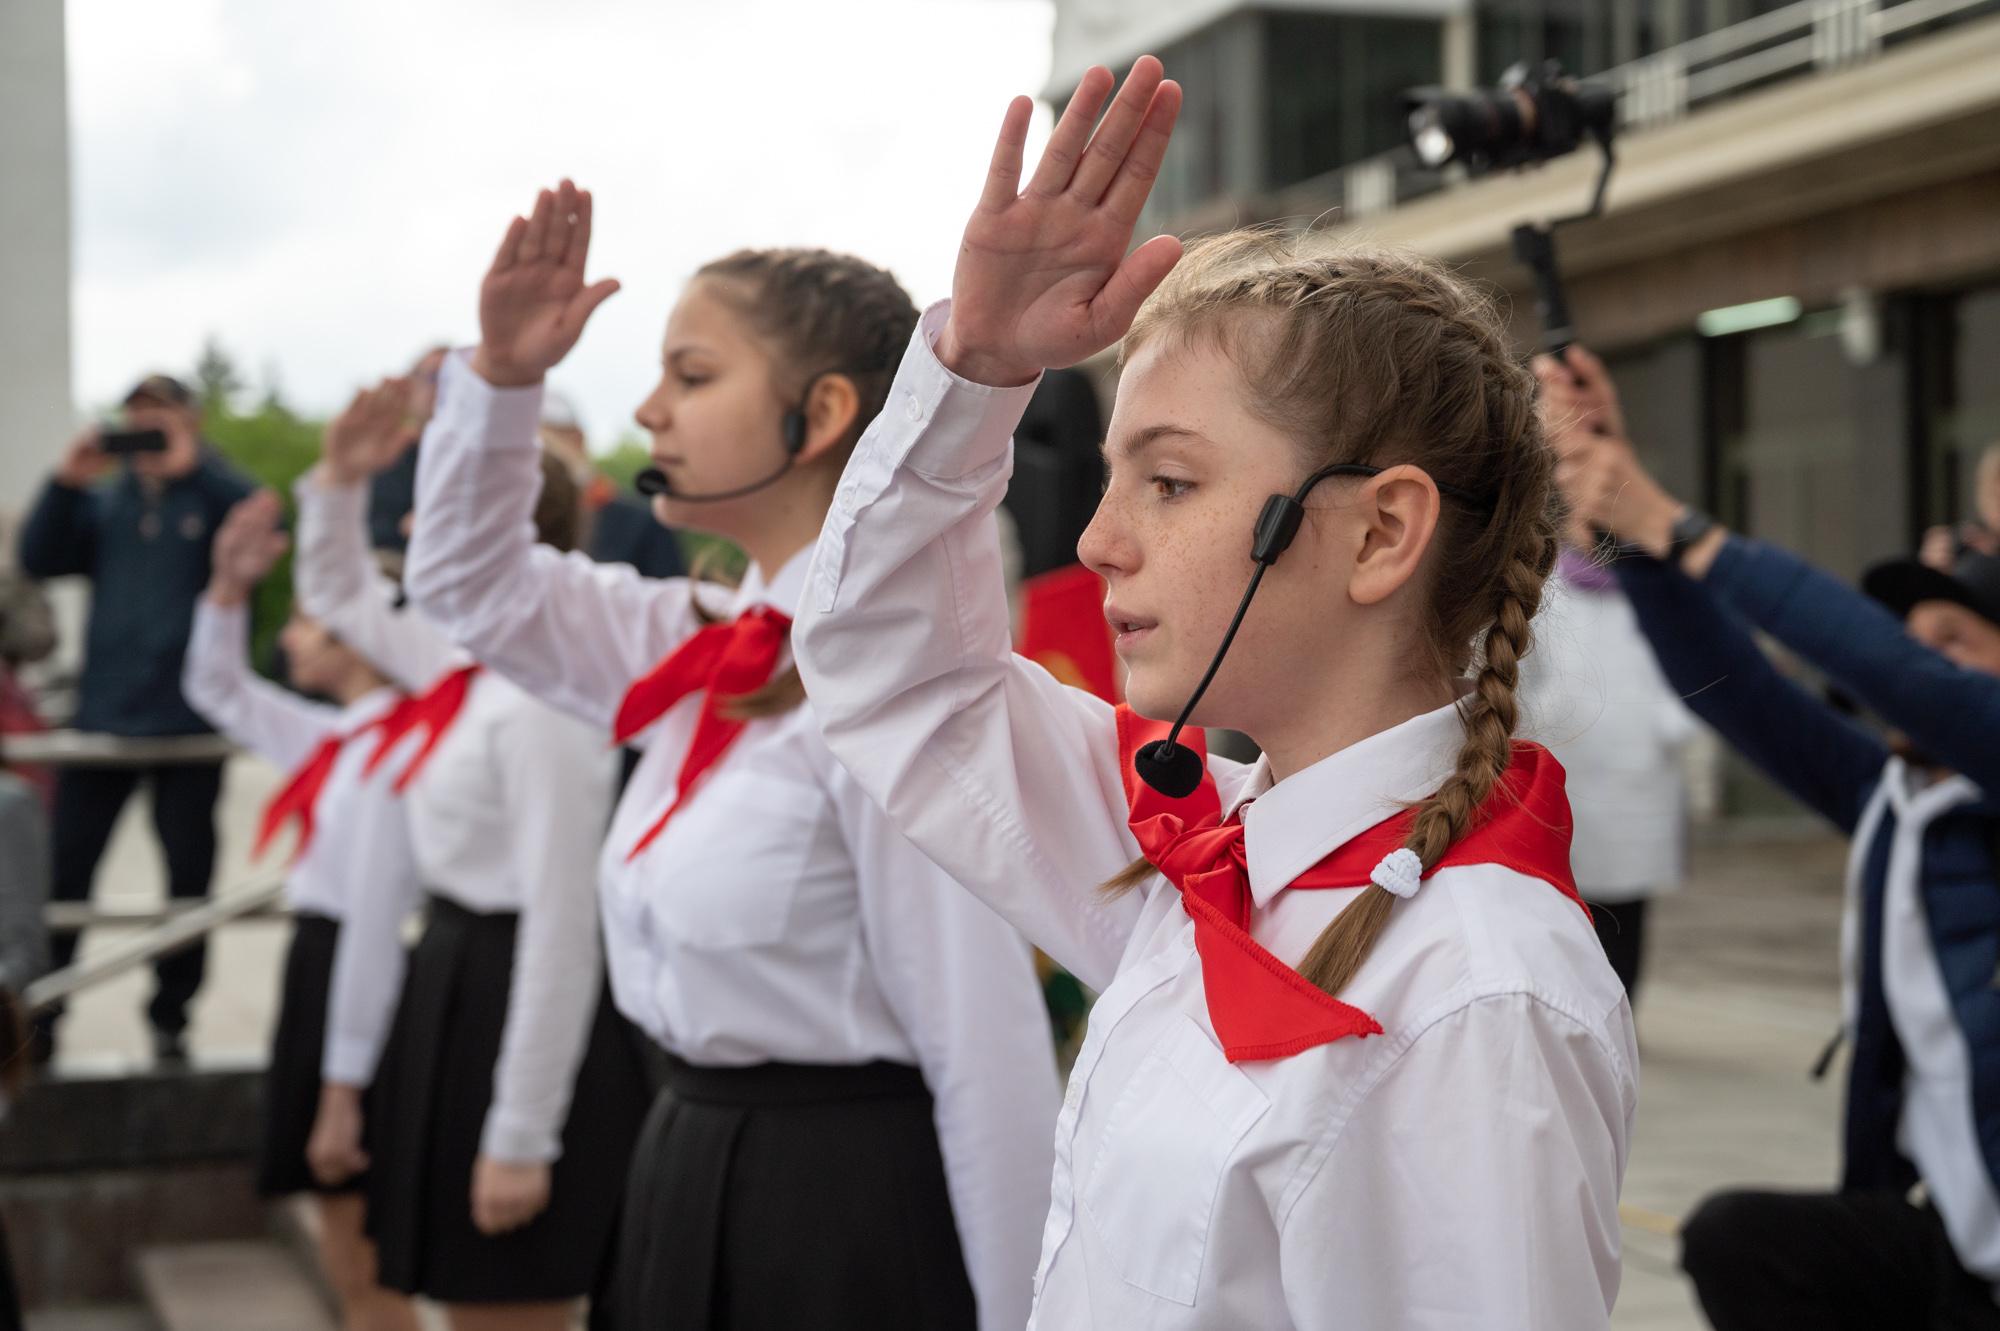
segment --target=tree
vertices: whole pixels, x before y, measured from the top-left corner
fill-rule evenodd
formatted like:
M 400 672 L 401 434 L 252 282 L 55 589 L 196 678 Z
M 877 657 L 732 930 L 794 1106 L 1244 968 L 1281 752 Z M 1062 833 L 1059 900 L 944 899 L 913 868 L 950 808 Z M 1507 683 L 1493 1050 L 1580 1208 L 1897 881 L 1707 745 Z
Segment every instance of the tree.
M 212 333 L 205 341 L 195 369 L 196 388 L 204 411 L 213 414 L 227 414 L 234 397 L 246 386 L 234 361 Z

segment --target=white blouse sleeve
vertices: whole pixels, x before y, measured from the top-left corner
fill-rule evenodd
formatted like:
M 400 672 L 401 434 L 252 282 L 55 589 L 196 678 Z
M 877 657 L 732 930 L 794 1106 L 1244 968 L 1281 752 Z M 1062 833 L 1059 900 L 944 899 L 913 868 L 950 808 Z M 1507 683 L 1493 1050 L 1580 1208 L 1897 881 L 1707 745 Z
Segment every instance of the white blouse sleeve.
M 182 676 L 182 691 L 190 705 L 230 740 L 287 772 L 301 765 L 338 725 L 339 709 L 308 700 L 255 675 L 248 663 L 248 615 L 246 605 L 217 606 L 204 595 L 197 600 Z
M 326 1082 L 363 1089 L 372 1081 L 400 994 L 407 960 L 402 934 L 404 924 L 420 903 L 423 888 L 409 837 L 405 800 L 393 791 L 393 772 L 385 771 L 363 781 L 348 806 L 353 823 L 341 830 L 340 890 L 343 907 L 330 983 L 322 1074 Z
M 541 389 L 495 389 L 472 371 L 463 353 L 454 353 L 443 367 L 438 407 L 420 446 L 415 505 L 417 517 L 405 564 L 404 586 L 420 610 L 481 660 L 538 697 L 601 730 L 608 729 L 629 684 L 701 625 L 691 603 L 693 583 L 687 578 L 647 579 L 625 564 L 598 564 L 579 552 L 564 554 L 536 543 L 532 518 L 541 483 L 537 434 Z
M 906 354 L 884 410 L 864 435 L 842 478 L 816 549 L 794 635 L 797 662 L 830 748 L 911 841 L 1084 982 L 1100 990 L 1109 982 L 1142 905 L 1137 893 L 1106 899 L 1095 887 L 1130 864 L 1139 849 L 1129 833 L 1112 708 L 1014 654 L 994 513 L 1011 471 L 1011 433 L 1033 390 L 987 388 L 958 379 L 942 366 L 930 347 L 946 315 L 942 304 L 928 312 Z
M 319 467 L 298 481 L 294 491 L 299 513 L 298 547 L 294 565 L 298 601 L 306 613 L 321 622 L 406 692 L 421 692 L 464 659 L 447 636 L 408 608 L 394 606 L 392 586 L 378 572 L 367 544 L 366 523 L 367 490 L 364 485 L 334 486 Z
M 602 739 L 581 725 L 540 705 L 519 706 L 494 733 L 512 842 L 510 859 L 526 890 L 517 925 L 513 973 L 491 1103 L 482 1131 L 481 1153 L 508 1161 L 551 1161 L 559 1157 L 561 1133 L 602 990 L 603 956 L 596 897 L 596 863 L 610 804 L 615 758 Z
M 1054 1118 L 1059 1100 L 1050 1022 L 1026 943 L 1003 920 L 957 886 L 889 824 L 862 792 L 850 785 L 837 800 L 860 881 L 864 931 L 875 974 L 894 1014 L 915 1047 L 930 1090 L 949 1191 L 983 1331 L 1022 1327 L 1028 1319 L 1041 1229 L 1048 1207 Z
M 1362 1326 L 1427 1331 L 1604 1331 L 1621 1279 L 1618 1199 L 1634 1107 L 1625 1059 L 1601 1030 L 1524 992 L 1481 997 L 1440 1017 L 1396 1056 L 1332 1142 L 1316 1176 L 1307 1175 L 1295 1205 L 1278 1216 L 1283 1285 L 1295 1328 L 1316 1331 Z

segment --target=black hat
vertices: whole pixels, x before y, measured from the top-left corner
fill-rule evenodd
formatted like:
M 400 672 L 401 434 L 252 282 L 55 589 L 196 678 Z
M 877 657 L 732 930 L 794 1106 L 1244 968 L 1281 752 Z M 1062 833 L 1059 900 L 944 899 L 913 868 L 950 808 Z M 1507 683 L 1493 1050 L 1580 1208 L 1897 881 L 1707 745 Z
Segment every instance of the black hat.
M 195 395 L 185 383 L 169 375 L 156 373 L 144 377 L 125 396 L 123 403 L 128 406 L 134 401 L 143 398 L 165 405 L 192 409 L 196 403 Z
M 1871 568 L 1863 575 L 1862 590 L 1904 618 L 1916 604 L 1928 601 L 1945 601 L 1965 607 L 2000 627 L 2000 558 L 1965 549 L 1956 559 L 1949 574 L 1909 558 L 1887 561 Z

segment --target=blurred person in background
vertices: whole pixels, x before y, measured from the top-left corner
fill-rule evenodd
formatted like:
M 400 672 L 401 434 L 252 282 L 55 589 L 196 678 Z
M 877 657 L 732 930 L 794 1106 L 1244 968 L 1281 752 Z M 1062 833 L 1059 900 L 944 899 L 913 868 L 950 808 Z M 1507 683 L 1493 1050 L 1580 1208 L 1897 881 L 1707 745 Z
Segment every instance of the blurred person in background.
M 1851 837 L 1843 983 L 1848 1069 L 1841 1187 L 1835 1192 L 1730 1191 L 1707 1198 L 1682 1228 L 1682 1262 L 1716 1331 L 1804 1327 L 1876 1331 L 1889 1327 L 2000 1328 L 2000 991 L 1993 982 L 2000 941 L 2000 810 L 1986 792 L 2000 789 L 2000 558 L 1968 551 L 1948 574 L 1910 559 L 1870 569 L 1859 592 L 1781 549 L 1734 534 L 1666 492 L 1636 461 L 1609 376 L 1594 355 L 1572 347 L 1564 364 L 1540 357 L 1544 418 L 1559 456 L 1558 476 L 1577 518 L 1623 542 L 1614 570 L 1670 683 L 1705 721 L 1784 788 Z M 1779 673 L 1751 637 L 1766 632 L 1901 732 L 1895 739 L 1872 732 Z
M 123 737 L 205 736 L 212 729 L 181 695 L 180 678 L 194 604 L 208 580 L 212 538 L 224 515 L 253 488 L 201 439 L 201 413 L 192 392 L 176 378 L 155 374 L 139 382 L 124 399 L 126 431 L 158 431 L 164 446 L 117 456 L 105 450 L 106 434 L 94 426 L 73 439 L 24 524 L 19 547 L 20 569 L 33 578 L 80 576 L 90 579 L 93 593 L 74 728 Z M 165 856 L 168 893 L 177 900 L 202 897 L 209 889 L 215 854 L 215 811 L 223 775 L 219 759 L 135 767 L 69 767 L 57 779 L 53 824 L 54 896 L 57 901 L 85 901 L 119 813 L 141 782 L 150 790 L 154 828 Z M 155 963 L 156 987 L 148 1009 L 156 1056 L 162 1063 L 183 1060 L 188 1005 L 201 984 L 207 949 L 199 943 Z M 74 955 L 77 935 L 65 930 L 50 937 L 52 963 L 65 967 Z M 52 1048 L 55 1012 L 43 1017 L 44 1048 Z
M 1689 805 L 1682 767 L 1684 749 L 1695 733 L 1693 718 L 1661 673 L 1632 608 L 1610 570 L 1574 546 L 1562 553 L 1539 620 L 1536 651 L 1523 662 L 1524 702 L 1533 735 L 1550 748 L 1566 770 L 1575 829 L 1571 850 L 1572 870 L 1612 965 L 1634 1003 L 1642 970 L 1649 900 L 1682 885 Z
M 1975 469 L 1973 501 L 1974 520 L 1956 525 L 1938 525 L 1926 531 L 1921 550 L 1922 563 L 1936 569 L 1949 571 L 1960 556 L 1968 551 L 1991 556 L 2000 555 L 2000 441 L 1983 450 Z
M 687 571 L 675 530 L 657 521 L 647 504 L 633 494 L 622 492 L 615 482 L 598 470 L 589 452 L 587 437 L 573 404 L 561 394 L 550 391 L 544 399 L 538 435 L 545 449 L 566 465 L 582 499 L 582 530 L 579 545 L 596 562 L 629 564 L 645 577 L 660 578 L 680 576 Z
M 20 668 L 50 657 L 59 641 L 51 604 L 37 583 L 20 571 L 14 558 L 16 530 L 4 515 L 0 515 L 0 745 L 8 735 L 38 732 L 46 728 L 36 704 L 19 677 Z M 53 806 L 54 776 L 46 768 L 10 763 L 0 747 L 0 762 L 33 786 L 45 809 Z
M 20 1093 L 32 1061 L 30 1025 L 21 998 L 22 990 L 47 969 L 47 939 L 41 914 L 47 899 L 50 870 L 46 820 L 39 798 L 20 776 L 0 770 L 0 866 L 5 866 L 4 890 L 0 890 L 0 1129 Z M 22 1312 L 4 1227 L 0 1224 L 0 1331 L 22 1331 Z
M 439 372 L 451 348 L 442 344 L 430 346 L 413 363 L 406 377 L 409 385 L 408 416 L 402 427 L 405 447 L 394 464 L 374 478 L 369 488 L 367 520 L 370 546 L 377 550 L 402 552 L 407 542 L 407 526 L 413 503 L 416 462 L 416 445 L 435 408 Z

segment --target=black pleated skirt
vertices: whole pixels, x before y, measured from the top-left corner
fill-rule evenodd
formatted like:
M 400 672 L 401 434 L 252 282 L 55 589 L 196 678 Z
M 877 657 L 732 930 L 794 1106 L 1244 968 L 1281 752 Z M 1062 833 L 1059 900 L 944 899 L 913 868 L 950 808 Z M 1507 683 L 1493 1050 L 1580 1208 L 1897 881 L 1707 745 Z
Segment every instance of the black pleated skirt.
M 616 1281 L 615 1325 L 622 1331 L 696 1327 L 740 1331 L 969 1331 L 976 1326 L 975 1303 L 949 1198 L 930 1096 L 917 1069 L 887 1062 L 853 1066 L 762 1065 L 738 1069 L 699 1068 L 671 1059 L 634 1157 Z
M 275 1197 L 304 1192 L 337 1193 L 359 1191 L 364 1181 L 358 1177 L 330 1189 L 318 1183 L 307 1164 L 306 1150 L 317 1112 L 321 1088 L 321 1067 L 332 969 L 340 924 L 329 917 L 309 912 L 298 912 L 281 980 L 280 1003 L 264 1086 L 264 1116 L 256 1188 L 262 1196 Z
M 526 1226 L 494 1237 L 480 1233 L 470 1218 L 471 1181 L 498 1061 L 511 981 L 517 918 L 514 914 L 479 914 L 432 896 L 424 932 L 414 951 L 368 1107 L 368 1229 L 377 1246 L 382 1286 L 448 1303 L 540 1302 L 566 1300 L 600 1292 L 608 1279 L 632 1149 L 644 1117 L 648 1093 L 633 1033 L 602 992 L 585 1054 L 577 1073 L 546 1209 Z

